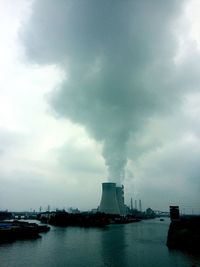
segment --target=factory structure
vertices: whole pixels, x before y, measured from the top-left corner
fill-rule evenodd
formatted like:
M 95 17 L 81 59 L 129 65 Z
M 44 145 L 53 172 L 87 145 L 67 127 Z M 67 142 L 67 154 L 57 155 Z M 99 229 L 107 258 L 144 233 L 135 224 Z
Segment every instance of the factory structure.
M 124 187 L 123 185 L 119 186 L 115 184 L 117 183 L 111 182 L 105 182 L 103 183 L 102 184 L 102 194 L 100 204 L 98 208 L 98 211 L 101 212 L 108 214 L 114 214 L 124 216 L 126 216 L 128 212 L 128 208 L 129 210 L 133 210 L 133 202 L 131 198 L 131 209 L 126 206 L 124 202 Z M 141 200 L 139 200 L 139 211 L 142 212 L 142 207 Z M 135 200 L 135 210 L 137 210 L 137 200 Z
M 116 183 L 110 182 L 104 182 L 106 183 L 102 183 L 102 193 L 100 205 L 99 207 L 99 211 L 102 212 L 109 214 L 118 214 L 122 216 L 126 215 L 126 208 L 124 202 L 124 189 L 123 185 L 121 186 L 116 186 Z

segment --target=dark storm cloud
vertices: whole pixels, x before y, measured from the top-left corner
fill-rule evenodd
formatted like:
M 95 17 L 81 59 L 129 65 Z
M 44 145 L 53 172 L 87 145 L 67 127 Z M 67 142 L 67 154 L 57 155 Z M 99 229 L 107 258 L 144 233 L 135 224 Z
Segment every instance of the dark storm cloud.
M 29 22 L 23 34 L 23 38 L 29 59 L 40 64 L 59 64 L 66 71 L 67 77 L 62 86 L 51 94 L 49 100 L 57 114 L 69 118 L 74 122 L 84 125 L 93 138 L 103 143 L 103 153 L 109 174 L 109 179 L 119 182 L 123 179 L 127 158 L 127 146 L 130 136 L 140 132 L 150 117 L 157 113 L 164 114 L 169 114 L 182 99 L 182 95 L 191 87 L 187 72 L 193 63 L 179 65 L 175 65 L 174 60 L 178 47 L 175 34 L 176 20 L 180 13 L 184 1 L 113 1 L 109 0 L 97 1 L 88 0 L 80 1 L 59 1 L 35 0 L 33 6 L 33 12 Z M 193 82 L 198 77 L 199 67 L 193 74 Z

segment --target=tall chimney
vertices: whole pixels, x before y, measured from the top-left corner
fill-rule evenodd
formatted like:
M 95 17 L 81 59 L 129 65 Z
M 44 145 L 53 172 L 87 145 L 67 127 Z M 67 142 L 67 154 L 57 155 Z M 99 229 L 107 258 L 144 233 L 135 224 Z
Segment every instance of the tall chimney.
M 109 214 L 120 214 L 120 211 L 117 198 L 116 189 L 116 183 L 106 182 L 107 183 L 102 183 L 102 195 L 100 204 L 99 209 L 100 212 L 103 212 Z
M 131 196 L 131 210 L 133 210 L 133 200 Z
M 139 202 L 139 211 L 142 212 L 142 203 L 140 199 Z

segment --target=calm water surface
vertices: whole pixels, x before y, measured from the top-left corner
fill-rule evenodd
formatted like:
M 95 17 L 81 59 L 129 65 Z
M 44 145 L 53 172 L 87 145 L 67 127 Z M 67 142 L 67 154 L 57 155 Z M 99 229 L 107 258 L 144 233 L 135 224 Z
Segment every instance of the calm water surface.
M 113 225 L 109 226 L 104 229 L 92 228 L 86 228 L 70 227 L 66 228 L 58 227 L 52 227 L 50 232 L 42 234 L 42 239 L 27 241 L 18 241 L 11 244 L 6 244 L 0 245 L 0 267 L 73 267 L 77 266 L 92 267 L 130 267 L 190 267 L 193 265 L 200 267 L 200 256 L 195 256 L 176 251 L 169 251 L 165 245 L 169 222 L 167 219 L 163 223 L 157 219 L 124 225 Z

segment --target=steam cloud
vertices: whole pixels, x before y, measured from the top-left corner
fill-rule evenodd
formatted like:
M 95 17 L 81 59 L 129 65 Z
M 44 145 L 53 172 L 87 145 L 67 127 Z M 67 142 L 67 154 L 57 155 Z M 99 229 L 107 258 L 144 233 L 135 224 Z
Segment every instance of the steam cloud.
M 127 148 L 130 136 L 139 131 L 144 126 L 148 119 L 156 113 L 165 113 L 171 110 L 180 98 L 180 92 L 176 74 L 179 73 L 179 80 L 181 80 L 182 72 L 173 62 L 177 51 L 177 44 L 173 29 L 180 10 L 180 1 L 140 0 L 131 1 L 105 0 L 97 1 L 87 0 L 81 1 L 75 0 L 71 1 L 67 0 L 56 1 L 52 0 L 35 0 L 33 6 L 33 12 L 29 22 L 23 34 L 23 40 L 26 45 L 26 52 L 30 59 L 40 64 L 58 64 L 67 73 L 67 77 L 60 87 L 50 95 L 50 104 L 59 115 L 70 119 L 74 122 L 84 125 L 91 136 L 103 144 L 103 154 L 108 171 L 108 179 L 119 183 L 123 180 L 127 161 Z M 182 92 L 187 89 L 181 86 Z

